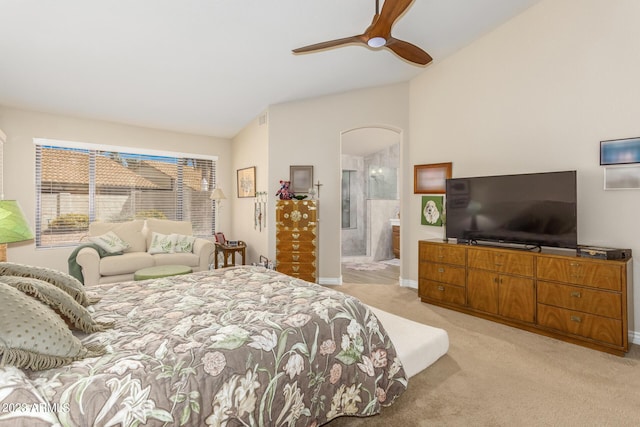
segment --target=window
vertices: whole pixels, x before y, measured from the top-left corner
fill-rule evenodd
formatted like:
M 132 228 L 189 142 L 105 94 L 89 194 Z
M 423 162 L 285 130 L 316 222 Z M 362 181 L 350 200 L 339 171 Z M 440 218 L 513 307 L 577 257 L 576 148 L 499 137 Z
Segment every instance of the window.
M 209 188 L 215 187 L 217 157 L 164 152 L 59 141 L 36 139 L 36 246 L 42 248 L 76 245 L 86 235 L 89 223 L 95 221 L 122 222 L 134 219 L 155 218 L 191 221 L 195 236 L 208 237 L 213 235 L 215 228 L 214 204 L 210 198 Z

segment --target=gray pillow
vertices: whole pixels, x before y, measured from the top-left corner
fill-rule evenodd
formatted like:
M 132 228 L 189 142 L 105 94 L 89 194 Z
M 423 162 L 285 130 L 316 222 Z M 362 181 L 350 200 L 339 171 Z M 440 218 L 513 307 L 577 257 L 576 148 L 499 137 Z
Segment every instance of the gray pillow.
M 50 283 L 37 279 L 25 277 L 13 276 L 0 276 L 0 282 L 7 284 L 35 298 L 50 307 L 63 318 L 69 327 L 88 333 L 103 331 L 114 326 L 114 322 L 98 322 L 93 319 L 90 312 L 64 291 Z
M 96 357 L 105 353 L 104 347 L 98 346 L 84 346 L 71 332 L 60 317 L 49 307 L 18 290 L 4 283 L 0 283 L 0 366 L 8 365 L 35 370 L 43 370 L 61 366 L 83 358 Z
M 7 262 L 0 262 L 0 275 L 5 276 L 18 276 L 36 278 L 50 283 L 65 291 L 74 298 L 77 302 L 86 307 L 98 301 L 100 299 L 91 299 L 86 295 L 84 287 L 80 281 L 73 277 L 65 273 L 53 269 L 47 268 Z

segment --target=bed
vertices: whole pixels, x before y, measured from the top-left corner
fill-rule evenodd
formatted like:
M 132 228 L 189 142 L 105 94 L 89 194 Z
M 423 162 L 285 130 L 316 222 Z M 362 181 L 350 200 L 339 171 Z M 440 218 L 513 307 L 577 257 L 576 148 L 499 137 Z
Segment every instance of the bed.
M 407 387 L 407 376 L 396 350 L 381 322 L 371 309 L 348 295 L 259 267 L 240 266 L 154 280 L 97 285 L 89 289 L 102 299 L 93 306 L 93 317 L 106 324 L 115 321 L 115 328 L 80 336 L 84 345 L 105 345 L 107 354 L 75 361 L 69 365 L 40 371 L 23 370 L 10 366 L 0 367 L 0 425 L 50 426 L 181 425 L 195 426 L 258 425 L 320 425 L 342 415 L 370 416 L 394 402 Z

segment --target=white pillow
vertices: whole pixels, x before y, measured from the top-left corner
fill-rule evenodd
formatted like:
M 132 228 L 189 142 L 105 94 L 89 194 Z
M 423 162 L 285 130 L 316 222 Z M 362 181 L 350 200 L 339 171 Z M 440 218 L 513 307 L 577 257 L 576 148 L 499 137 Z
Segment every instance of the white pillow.
M 173 253 L 175 245 L 177 235 L 173 234 L 169 235 L 153 232 L 150 246 L 148 250 L 148 254 L 169 253 Z
M 192 236 L 183 235 L 179 234 L 173 234 L 170 236 L 175 236 L 175 241 L 174 252 L 179 253 L 189 253 L 193 252 L 193 246 L 196 238 Z
M 131 246 L 112 231 L 111 231 L 99 236 L 89 237 L 89 241 L 99 246 L 103 249 L 110 253 L 120 252 L 128 248 Z

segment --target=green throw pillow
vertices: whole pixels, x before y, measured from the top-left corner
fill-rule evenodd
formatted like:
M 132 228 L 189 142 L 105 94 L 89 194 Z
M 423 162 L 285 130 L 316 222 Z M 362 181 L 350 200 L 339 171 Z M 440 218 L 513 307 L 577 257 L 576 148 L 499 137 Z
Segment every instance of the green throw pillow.
M 0 366 L 8 365 L 35 370 L 43 370 L 61 366 L 83 358 L 100 356 L 105 352 L 103 347 L 98 346 L 92 347 L 84 346 L 79 339 L 74 336 L 60 317 L 49 307 L 26 294 L 4 283 L 0 283 Z
M 50 283 L 65 291 L 74 298 L 77 302 L 86 307 L 98 301 L 100 298 L 92 299 L 87 296 L 83 284 L 77 279 L 65 273 L 53 269 L 47 268 L 7 262 L 0 262 L 0 276 L 16 276 L 36 278 Z
M 25 277 L 13 276 L 0 276 L 0 281 L 33 297 L 55 310 L 66 322 L 72 328 L 88 333 L 103 331 L 109 328 L 113 327 L 113 322 L 100 322 L 94 321 L 89 311 L 64 291 L 57 287 L 47 282 L 37 279 Z

